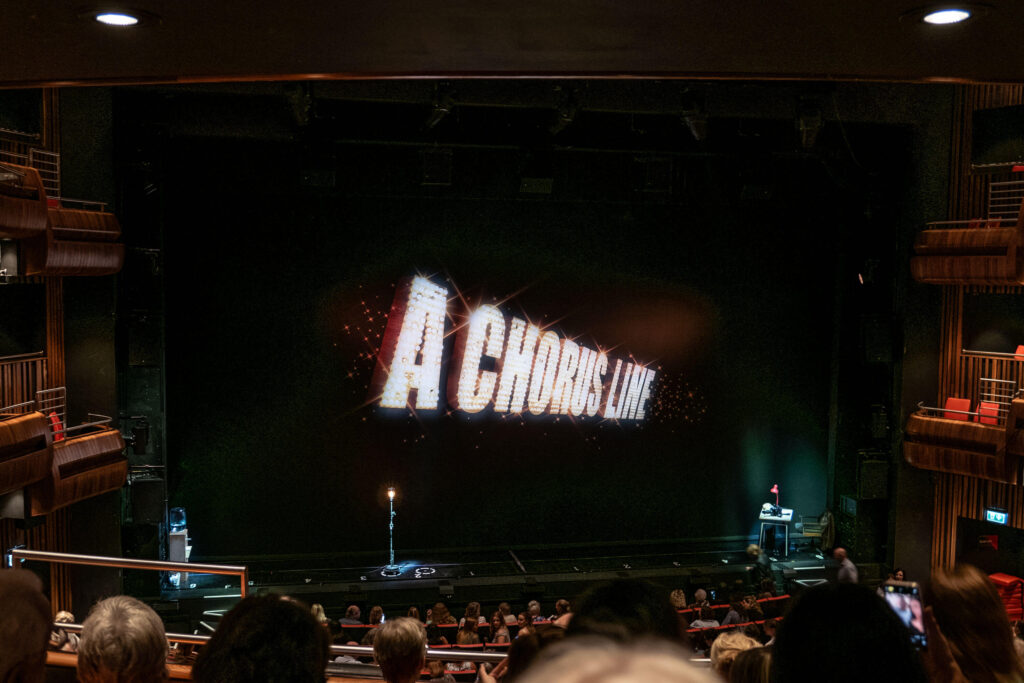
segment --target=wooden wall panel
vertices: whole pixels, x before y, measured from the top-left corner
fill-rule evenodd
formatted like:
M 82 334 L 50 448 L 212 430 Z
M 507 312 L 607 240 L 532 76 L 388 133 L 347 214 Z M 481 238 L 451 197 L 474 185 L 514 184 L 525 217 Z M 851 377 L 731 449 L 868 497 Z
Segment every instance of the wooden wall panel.
M 978 85 L 958 87 L 954 100 L 954 115 L 951 139 L 950 177 L 948 219 L 956 220 L 985 216 L 988 184 L 993 180 L 1005 180 L 1011 177 L 972 175 L 970 168 L 972 117 L 976 110 L 1024 103 L 1024 86 Z M 985 505 L 1004 506 L 1010 513 L 1010 525 L 1024 529 L 1024 493 L 1020 487 L 945 473 L 934 473 L 934 515 L 931 569 L 952 567 L 955 562 L 957 520 L 961 517 L 981 519 Z M 991 376 L 1003 379 L 1015 379 L 1024 384 L 1024 361 L 991 357 L 966 357 L 962 355 L 964 292 L 1024 294 L 1024 288 L 1011 286 L 977 287 L 950 286 L 944 288 L 940 346 L 938 403 L 948 396 L 970 397 L 973 403 L 977 403 L 977 379 L 981 376 Z
M 45 278 L 46 292 L 46 344 L 45 357 L 35 369 L 11 369 L 9 377 L 25 383 L 16 391 L 28 392 L 27 397 L 13 403 L 30 400 L 37 389 L 64 386 L 65 379 L 63 281 L 59 278 Z M 22 542 L 32 549 L 65 552 L 70 548 L 70 527 L 68 509 L 62 509 L 48 515 L 43 523 L 28 529 L 18 529 L 13 520 L 0 520 L 0 545 L 5 549 Z M 33 145 L 55 152 L 60 152 L 59 107 L 59 92 L 56 88 L 42 89 L 42 129 L 39 142 Z M 64 609 L 70 610 L 72 605 L 71 594 L 70 568 L 66 566 L 50 565 L 50 593 L 51 607 L 54 612 Z M 0 394 L 8 384 L 2 365 L 0 365 Z M 36 278 L 24 278 L 29 282 Z

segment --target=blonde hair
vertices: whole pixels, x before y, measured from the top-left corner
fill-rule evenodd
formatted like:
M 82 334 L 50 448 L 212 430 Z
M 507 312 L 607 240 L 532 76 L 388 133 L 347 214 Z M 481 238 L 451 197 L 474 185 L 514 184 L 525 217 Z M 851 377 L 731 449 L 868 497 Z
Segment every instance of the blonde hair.
M 760 643 L 738 631 L 731 631 L 718 636 L 712 645 L 710 655 L 712 669 L 727 678 L 729 670 L 734 660 L 740 652 L 755 647 L 759 647 Z
M 417 619 L 401 617 L 383 623 L 377 630 L 373 643 L 374 655 L 385 680 L 391 683 L 402 683 L 417 676 L 425 660 L 426 640 L 426 629 Z
M 115 596 L 96 603 L 83 624 L 78 652 L 78 678 L 83 683 L 101 683 L 111 681 L 119 683 L 146 683 L 168 680 L 166 664 L 168 645 L 163 623 L 152 609 L 140 601 L 129 596 Z
M 709 672 L 699 669 L 687 662 L 687 652 L 665 641 L 637 641 L 628 644 L 616 642 L 596 636 L 580 636 L 568 639 L 543 652 L 539 660 L 531 666 L 523 676 L 516 679 L 518 683 L 547 683 L 552 680 L 561 683 L 722 683 Z
M 328 621 L 328 618 L 325 613 L 324 609 L 322 605 L 318 603 L 314 603 L 311 607 L 311 612 L 314 618 L 320 623 L 324 623 Z

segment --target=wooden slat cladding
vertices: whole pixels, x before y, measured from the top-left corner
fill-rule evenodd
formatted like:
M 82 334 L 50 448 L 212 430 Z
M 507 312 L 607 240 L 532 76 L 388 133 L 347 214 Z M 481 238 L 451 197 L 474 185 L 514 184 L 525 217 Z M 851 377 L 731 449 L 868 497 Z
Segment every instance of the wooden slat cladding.
M 993 179 L 1002 180 L 1009 179 L 1013 176 L 982 176 L 971 173 L 972 124 L 974 111 L 1024 103 L 1024 85 L 968 85 L 957 87 L 954 99 L 954 119 L 951 140 L 950 181 L 948 211 L 948 220 L 958 220 L 983 216 L 985 212 L 988 182 Z
M 939 394 L 936 398 L 935 405 L 942 405 L 946 397 L 955 396 L 962 383 L 962 367 L 959 359 L 962 346 L 962 325 L 964 290 L 963 286 L 944 287 L 941 325 L 939 375 Z M 951 394 L 950 387 L 955 388 Z
M 1024 86 L 973 85 L 957 87 L 954 103 L 954 117 L 951 141 L 950 182 L 947 219 L 961 220 L 985 216 L 989 181 L 1008 179 L 1012 176 L 984 176 L 972 174 L 970 168 L 973 113 L 978 110 L 1024 103 Z M 1024 290 L 1018 286 L 944 286 L 941 326 L 938 403 L 950 395 L 971 398 L 973 406 L 977 404 L 978 378 L 984 376 L 1024 381 L 1024 361 L 996 357 L 963 355 L 963 329 L 964 293 L 1022 294 Z M 952 567 L 955 561 L 957 520 L 961 517 L 981 519 L 985 505 L 999 505 L 1009 510 L 1010 526 L 1024 529 L 1024 489 L 1018 486 L 947 473 L 934 473 L 934 520 L 931 564 L 933 569 Z
M 47 386 L 47 359 L 41 356 L 36 358 L 14 361 L 0 361 L 0 407 L 13 405 L 34 400 L 36 391 Z
M 982 519 L 985 507 L 1002 507 L 1008 511 L 1009 526 L 1024 530 L 1024 491 L 1021 487 L 952 474 L 936 473 L 935 479 L 934 516 L 935 520 L 932 550 L 932 570 L 954 566 L 956 559 L 956 527 L 958 518 Z

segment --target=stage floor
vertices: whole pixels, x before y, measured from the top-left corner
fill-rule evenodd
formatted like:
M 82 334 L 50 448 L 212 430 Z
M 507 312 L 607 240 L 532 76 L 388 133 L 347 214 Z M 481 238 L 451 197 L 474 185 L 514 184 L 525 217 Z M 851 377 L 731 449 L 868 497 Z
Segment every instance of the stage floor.
M 309 603 L 321 603 L 330 617 L 338 618 L 349 604 L 382 605 L 388 615 L 404 614 L 410 604 L 422 610 L 440 599 L 453 607 L 475 599 L 486 606 L 509 600 L 517 610 L 534 598 L 550 611 L 556 598 L 574 598 L 593 583 L 619 578 L 640 578 L 671 589 L 682 588 L 689 596 L 699 587 L 713 593 L 717 602 L 726 602 L 731 592 L 750 589 L 747 575 L 751 565 L 745 551 L 749 539 L 734 538 L 585 545 L 540 546 L 503 549 L 495 548 L 396 553 L 397 576 L 388 575 L 381 553 L 366 553 L 254 558 L 192 558 L 196 561 L 248 565 L 250 593 L 288 594 Z M 240 599 L 239 585 L 227 577 L 205 574 L 191 574 L 175 588 L 163 577 L 159 600 L 189 614 L 190 628 L 202 618 L 209 622 Z M 788 556 L 772 559 L 777 593 L 790 592 L 795 581 L 797 589 L 827 579 L 832 563 L 808 542 L 802 543 L 797 539 Z

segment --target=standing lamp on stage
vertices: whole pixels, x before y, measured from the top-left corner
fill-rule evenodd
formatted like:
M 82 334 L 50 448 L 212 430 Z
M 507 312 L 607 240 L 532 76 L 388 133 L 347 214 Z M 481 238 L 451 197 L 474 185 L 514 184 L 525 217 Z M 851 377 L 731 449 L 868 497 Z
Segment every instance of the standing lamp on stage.
M 389 577 L 394 577 L 401 574 L 401 568 L 395 564 L 394 542 L 393 541 L 394 519 L 396 513 L 394 509 L 394 502 L 396 495 L 396 489 L 393 487 L 388 487 L 387 492 L 389 503 L 389 564 L 383 568 L 381 572 L 382 576 Z

